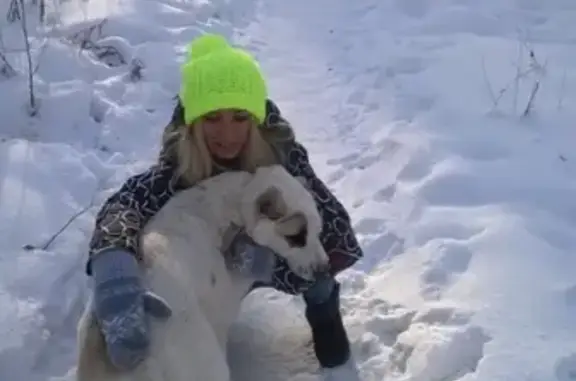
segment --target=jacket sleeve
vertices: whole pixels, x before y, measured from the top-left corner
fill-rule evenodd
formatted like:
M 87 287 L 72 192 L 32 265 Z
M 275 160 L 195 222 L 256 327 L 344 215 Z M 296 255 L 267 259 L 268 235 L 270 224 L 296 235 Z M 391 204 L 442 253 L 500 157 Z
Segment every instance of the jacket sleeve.
M 301 144 L 294 142 L 288 151 L 287 158 L 287 169 L 292 175 L 305 177 L 308 187 L 315 198 L 318 209 L 323 221 L 323 229 L 320 237 L 324 248 L 330 259 L 331 273 L 336 274 L 350 267 L 363 256 L 363 252 L 358 242 L 348 213 L 342 204 L 316 175 L 309 161 L 307 150 Z
M 86 273 L 91 276 L 91 259 L 99 253 L 109 249 L 124 249 L 135 255 L 137 259 L 141 259 L 138 245 L 139 233 L 148 220 L 156 214 L 175 192 L 172 182 L 173 172 L 171 167 L 163 163 L 159 163 L 142 173 L 132 176 L 123 184 L 121 188 L 108 198 L 97 214 L 95 222 L 95 227 L 89 245 L 89 252 Z

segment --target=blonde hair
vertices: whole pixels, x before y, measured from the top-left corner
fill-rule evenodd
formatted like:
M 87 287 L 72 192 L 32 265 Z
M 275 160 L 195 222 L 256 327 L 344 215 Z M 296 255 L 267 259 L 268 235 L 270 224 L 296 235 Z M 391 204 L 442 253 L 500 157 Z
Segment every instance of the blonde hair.
M 175 175 L 187 186 L 191 186 L 213 175 L 215 164 L 211 156 L 205 141 L 203 129 L 198 123 L 189 126 L 185 125 L 180 125 L 175 128 L 164 136 L 163 143 L 170 146 L 169 148 L 175 156 L 177 163 Z M 260 131 L 258 124 L 255 121 L 250 128 L 247 141 L 240 155 L 240 170 L 244 170 L 250 172 L 254 172 L 258 167 L 278 164 L 279 160 L 275 154 L 271 144 L 265 140 Z

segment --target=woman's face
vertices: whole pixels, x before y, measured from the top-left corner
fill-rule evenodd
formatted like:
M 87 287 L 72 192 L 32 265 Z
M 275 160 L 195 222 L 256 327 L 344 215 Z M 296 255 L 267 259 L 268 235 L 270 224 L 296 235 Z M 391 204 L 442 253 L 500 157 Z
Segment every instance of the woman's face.
M 247 141 L 253 120 L 248 112 L 240 110 L 226 109 L 212 112 L 203 116 L 200 122 L 200 126 L 203 130 L 207 146 L 210 153 L 213 157 L 223 159 L 234 159 L 239 155 Z

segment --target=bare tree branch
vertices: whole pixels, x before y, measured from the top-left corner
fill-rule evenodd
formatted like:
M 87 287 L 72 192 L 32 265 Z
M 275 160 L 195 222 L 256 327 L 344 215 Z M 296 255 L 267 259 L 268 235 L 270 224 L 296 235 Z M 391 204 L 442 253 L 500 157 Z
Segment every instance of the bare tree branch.
M 32 56 L 28 33 L 25 5 L 23 0 L 19 0 L 21 9 L 20 15 L 21 17 L 21 25 L 22 31 L 24 38 L 27 60 L 28 68 L 28 75 L 29 97 L 29 110 L 30 116 L 35 116 L 38 111 L 36 99 L 34 89 L 34 70 L 32 60 Z

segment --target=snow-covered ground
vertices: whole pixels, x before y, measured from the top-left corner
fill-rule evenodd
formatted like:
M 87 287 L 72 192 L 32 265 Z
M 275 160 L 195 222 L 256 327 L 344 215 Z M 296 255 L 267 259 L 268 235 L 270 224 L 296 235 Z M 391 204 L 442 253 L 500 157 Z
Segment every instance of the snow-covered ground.
M 300 140 L 308 146 L 315 169 L 349 208 L 367 257 L 342 276 L 344 317 L 351 337 L 358 376 L 332 374 L 332 380 L 402 381 L 576 381 L 576 125 L 576 3 L 572 0 L 361 0 L 336 2 L 328 0 L 109 0 L 67 1 L 56 7 L 50 5 L 45 30 L 30 29 L 35 91 L 40 104 L 38 116 L 26 117 L 28 97 L 27 64 L 19 23 L 2 22 L 0 48 L 18 75 L 0 82 L 0 381 L 45 381 L 63 378 L 75 362 L 75 324 L 87 294 L 84 264 L 94 217 L 103 200 L 129 176 L 151 164 L 157 153 L 159 136 L 170 114 L 186 43 L 202 31 L 219 32 L 256 53 L 270 81 L 271 95 L 294 125 Z M 237 381 L 319 380 L 299 299 L 261 289 L 249 298 L 231 337 L 230 358 Z M 107 46 L 116 48 L 122 55 L 101 55 Z M 29 23 L 34 24 L 39 15 L 30 8 Z

